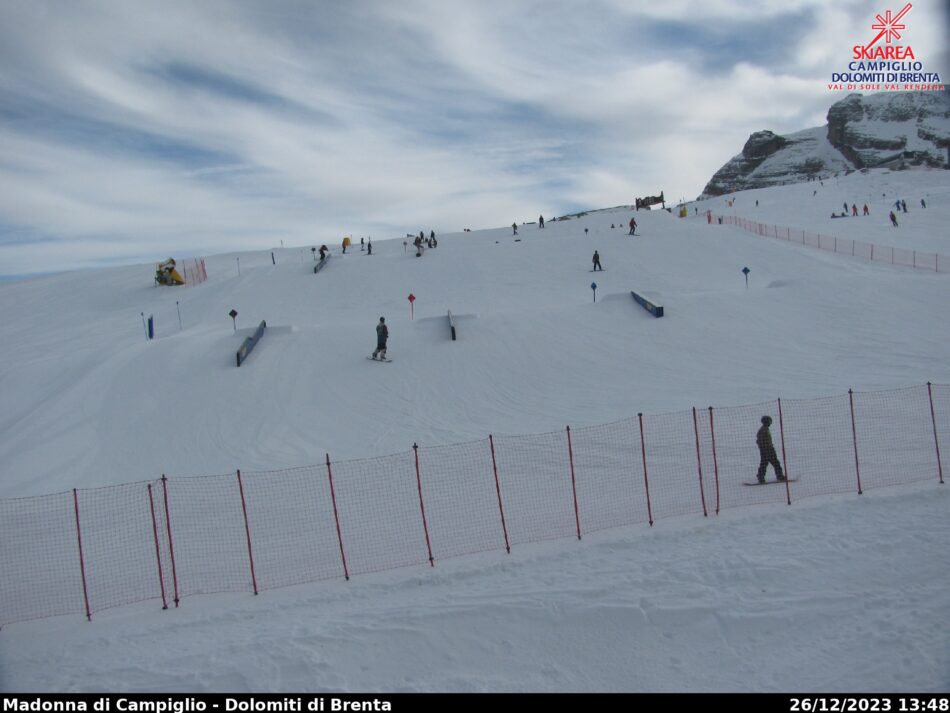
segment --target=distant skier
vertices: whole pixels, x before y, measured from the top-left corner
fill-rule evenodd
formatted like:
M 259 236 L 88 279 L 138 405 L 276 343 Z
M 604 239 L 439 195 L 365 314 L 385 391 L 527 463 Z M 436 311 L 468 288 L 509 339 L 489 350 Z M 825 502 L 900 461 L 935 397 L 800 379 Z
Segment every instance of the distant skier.
M 904 213 L 908 213 L 907 208 L 906 200 L 903 200 L 902 198 L 901 203 L 902 209 Z
M 926 203 L 924 199 L 922 198 L 920 202 L 922 208 L 926 209 Z
M 593 271 L 600 270 L 602 271 L 603 269 L 600 262 L 600 257 L 598 251 L 595 250 L 592 260 L 593 264 Z
M 635 235 L 635 231 L 637 226 L 637 224 L 634 217 L 631 217 L 629 224 L 629 235 Z
M 889 217 L 893 227 L 898 227 L 898 223 L 897 218 L 894 212 L 890 210 Z
M 866 203 L 865 205 L 864 203 L 863 210 L 863 215 L 867 216 L 868 214 L 869 216 L 869 208 Z
M 364 251 L 365 249 L 365 240 L 362 236 L 361 238 L 361 251 Z
M 858 215 L 858 210 L 856 204 L 852 204 L 852 217 L 857 217 Z
M 367 244 L 367 253 L 368 255 L 372 255 L 372 246 L 371 239 Z
M 320 261 L 322 262 L 325 260 L 328 249 L 326 245 L 325 244 L 320 247 L 319 251 L 320 257 Z
M 512 226 L 513 230 L 513 235 L 517 235 L 517 226 L 516 222 L 513 222 Z
M 539 216 L 539 229 L 543 229 L 545 227 L 543 215 Z
M 772 418 L 766 415 L 761 418 L 762 427 L 757 431 L 756 441 L 760 454 L 760 463 L 757 474 L 758 483 L 762 484 L 765 483 L 765 476 L 768 464 L 771 464 L 775 471 L 777 480 L 781 482 L 785 480 L 781 465 L 779 461 L 773 444 L 769 427 L 772 422 Z
M 435 235 L 434 230 L 431 230 L 430 233 L 430 241 L 434 241 L 435 239 Z
M 388 335 L 388 329 L 384 317 L 380 317 L 379 323 L 376 327 L 377 339 L 377 347 L 372 356 L 372 360 L 377 360 L 377 358 L 385 360 L 386 356 Z

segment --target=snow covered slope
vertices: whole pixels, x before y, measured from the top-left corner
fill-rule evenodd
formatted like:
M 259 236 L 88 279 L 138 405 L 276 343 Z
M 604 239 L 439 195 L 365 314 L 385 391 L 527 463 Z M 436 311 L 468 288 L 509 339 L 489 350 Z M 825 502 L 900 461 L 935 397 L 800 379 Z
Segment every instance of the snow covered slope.
M 0 358 L 0 497 L 9 498 L 153 478 L 276 468 L 377 455 L 501 434 L 534 433 L 698 406 L 725 406 L 950 380 L 950 276 L 863 262 L 656 211 L 638 213 L 640 237 L 626 236 L 627 210 L 519 229 L 517 242 L 508 227 L 440 237 L 439 247 L 416 259 L 399 240 L 375 241 L 372 257 L 351 248 L 314 276 L 310 246 L 267 252 L 210 257 L 208 282 L 195 287 L 154 288 L 151 265 L 78 272 L 0 285 L 0 308 L 6 339 Z M 358 578 L 249 596 L 188 597 L 180 610 L 159 612 L 153 603 L 105 612 L 89 624 L 70 617 L 12 625 L 0 632 L 0 689 L 13 690 L 947 690 L 950 668 L 944 622 L 948 616 L 950 496 L 937 484 L 735 511 L 708 520 L 694 517 L 538 545 Z M 831 206 L 880 192 L 870 219 L 849 223 L 883 241 L 938 245 L 950 216 L 950 172 L 873 173 L 740 195 L 729 210 L 777 224 L 821 224 Z M 390 365 L 366 362 L 380 314 L 391 324 Z M 263 319 L 269 331 L 243 367 L 234 367 L 234 354 L 244 335 Z M 630 300 L 631 288 L 653 292 L 666 306 L 666 317 L 655 320 Z M 897 231 L 887 226 L 884 208 L 894 194 L 904 196 L 912 209 Z M 145 340 L 142 314 L 156 316 L 157 340 Z M 458 316 L 459 340 L 449 340 L 446 310 Z M 605 272 L 589 273 L 593 250 L 600 251 Z M 238 310 L 236 334 L 227 314 Z M 410 320 L 409 293 L 418 297 Z M 751 268 L 748 290 L 740 271 Z

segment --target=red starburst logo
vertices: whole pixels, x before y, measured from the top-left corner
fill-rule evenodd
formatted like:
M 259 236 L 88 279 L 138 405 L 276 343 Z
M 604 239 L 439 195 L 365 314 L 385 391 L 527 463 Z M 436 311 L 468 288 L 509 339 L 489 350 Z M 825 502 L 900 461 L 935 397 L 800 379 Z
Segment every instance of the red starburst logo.
M 877 23 L 872 25 L 872 29 L 880 31 L 866 47 L 869 49 L 879 41 L 883 37 L 888 45 L 894 40 L 901 40 L 900 30 L 906 29 L 906 25 L 900 23 L 901 19 L 912 9 L 912 3 L 907 3 L 901 11 L 896 16 L 892 16 L 891 10 L 887 10 L 884 15 L 876 14 Z

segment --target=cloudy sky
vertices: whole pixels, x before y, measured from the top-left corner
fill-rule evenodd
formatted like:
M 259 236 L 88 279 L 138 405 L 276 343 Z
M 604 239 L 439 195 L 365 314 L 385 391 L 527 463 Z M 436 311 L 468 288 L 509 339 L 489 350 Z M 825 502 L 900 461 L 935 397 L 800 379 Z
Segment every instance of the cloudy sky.
M 711 176 L 758 129 L 789 132 L 823 124 L 828 106 L 845 95 L 828 91 L 831 72 L 846 71 L 852 45 L 870 41 L 875 14 L 903 8 L 853 0 L 774 0 L 754 1 L 510 0 L 349 0 L 0 0 L 0 276 L 280 246 L 336 244 L 347 234 L 379 239 L 435 229 L 437 233 L 503 225 L 585 209 L 632 203 L 634 197 L 664 191 L 669 200 L 695 199 Z M 945 63 L 946 0 L 914 0 L 903 39 L 932 72 Z

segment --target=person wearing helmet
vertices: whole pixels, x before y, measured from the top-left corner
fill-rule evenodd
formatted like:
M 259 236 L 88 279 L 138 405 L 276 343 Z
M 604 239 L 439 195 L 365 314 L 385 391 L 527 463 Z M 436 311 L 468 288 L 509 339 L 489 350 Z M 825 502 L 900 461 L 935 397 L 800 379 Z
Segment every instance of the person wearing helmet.
M 777 457 L 769 428 L 772 422 L 772 418 L 767 415 L 761 418 L 762 425 L 757 433 L 756 441 L 760 454 L 760 463 L 757 475 L 757 479 L 760 484 L 765 483 L 765 476 L 768 464 L 771 464 L 775 471 L 777 480 L 781 482 L 785 480 L 781 465 Z
M 386 358 L 387 343 L 388 337 L 388 329 L 384 317 L 380 317 L 379 322 L 376 327 L 377 339 L 377 347 L 372 355 L 372 359 L 376 360 L 377 358 L 385 360 Z

